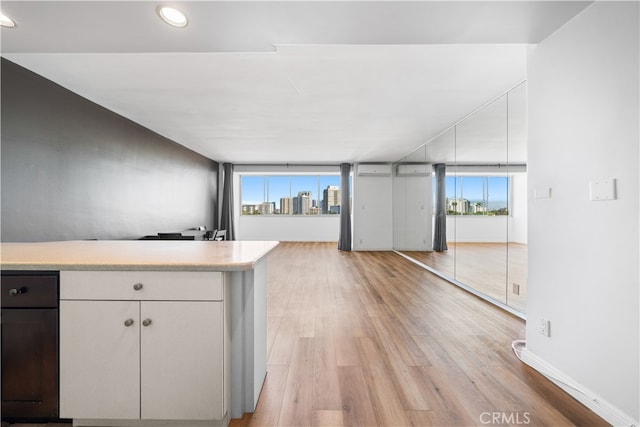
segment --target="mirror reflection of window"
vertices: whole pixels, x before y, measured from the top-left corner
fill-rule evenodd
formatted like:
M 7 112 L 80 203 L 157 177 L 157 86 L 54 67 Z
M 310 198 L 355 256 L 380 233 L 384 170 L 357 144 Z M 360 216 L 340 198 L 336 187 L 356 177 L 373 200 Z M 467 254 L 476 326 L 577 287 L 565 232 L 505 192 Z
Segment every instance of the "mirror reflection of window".
M 510 211 L 509 207 L 510 179 L 508 176 L 448 176 L 446 180 L 446 202 L 448 215 L 500 216 L 509 215 Z
M 445 197 L 446 227 L 436 235 L 446 237 L 446 250 L 419 249 L 411 240 L 421 231 L 419 217 L 426 211 L 426 221 L 435 227 L 435 198 L 437 194 L 434 174 L 426 189 L 431 206 L 424 210 L 416 201 L 421 197 L 415 193 L 420 190 L 412 184 L 415 179 L 394 175 L 394 248 L 411 258 L 415 259 L 453 283 L 461 283 L 488 297 L 491 301 L 515 309 L 516 313 L 525 313 L 527 289 L 527 259 L 526 110 L 526 84 L 522 83 L 443 131 L 397 163 L 425 162 L 431 165 L 446 164 Z

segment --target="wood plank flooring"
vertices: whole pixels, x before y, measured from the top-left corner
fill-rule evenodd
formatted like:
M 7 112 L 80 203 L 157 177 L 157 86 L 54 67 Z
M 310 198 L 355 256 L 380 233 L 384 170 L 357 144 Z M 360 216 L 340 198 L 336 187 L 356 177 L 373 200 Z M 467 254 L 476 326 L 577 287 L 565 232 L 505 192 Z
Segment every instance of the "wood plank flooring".
M 531 426 L 600 426 L 608 424 L 516 358 L 511 349 L 511 341 L 524 338 L 524 322 L 484 302 L 391 252 L 339 252 L 335 243 L 282 243 L 269 259 L 268 320 L 268 374 L 256 411 L 232 422 L 232 426 L 477 426 L 516 424 L 528 420 Z M 503 418 L 493 423 L 494 412 Z
M 448 250 L 443 252 L 403 251 L 403 253 L 485 294 L 522 312 L 526 312 L 527 284 L 527 245 L 516 243 L 458 243 L 448 242 Z M 514 292 L 513 283 L 519 284 L 519 293 Z

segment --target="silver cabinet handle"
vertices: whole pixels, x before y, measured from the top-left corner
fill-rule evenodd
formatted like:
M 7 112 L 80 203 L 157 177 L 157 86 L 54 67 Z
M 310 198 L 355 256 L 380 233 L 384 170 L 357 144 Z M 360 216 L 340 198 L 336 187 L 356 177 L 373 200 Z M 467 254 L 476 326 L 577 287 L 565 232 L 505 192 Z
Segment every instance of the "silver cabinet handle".
M 150 319 L 145 319 L 144 321 L 143 319 L 142 325 L 146 327 L 152 324 L 152 320 Z
M 143 284 L 141 283 L 137 283 L 133 285 L 133 289 L 137 291 L 141 290 L 143 288 Z
M 25 287 L 18 288 L 13 288 L 9 290 L 9 295 L 13 297 L 13 296 L 17 296 L 21 294 L 27 293 L 27 289 L 28 290 L 26 287 Z
M 125 327 L 129 327 L 133 325 L 134 324 L 134 320 L 132 319 L 128 319 L 124 321 L 124 325 Z

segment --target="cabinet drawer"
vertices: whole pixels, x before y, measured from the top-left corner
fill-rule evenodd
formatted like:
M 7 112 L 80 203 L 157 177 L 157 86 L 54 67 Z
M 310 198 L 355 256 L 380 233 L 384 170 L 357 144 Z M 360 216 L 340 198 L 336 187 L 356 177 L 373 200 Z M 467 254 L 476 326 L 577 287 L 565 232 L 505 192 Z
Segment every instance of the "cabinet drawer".
M 223 297 L 223 280 L 224 274 L 220 272 L 165 272 L 137 271 L 61 271 L 60 276 L 60 299 L 71 300 L 138 300 L 145 301 L 149 300 L 194 301 L 221 301 Z
M 1 303 L 2 308 L 54 308 L 58 306 L 58 278 L 57 273 L 31 273 L 27 275 L 18 273 L 12 274 L 8 272 L 3 272 L 1 279 Z

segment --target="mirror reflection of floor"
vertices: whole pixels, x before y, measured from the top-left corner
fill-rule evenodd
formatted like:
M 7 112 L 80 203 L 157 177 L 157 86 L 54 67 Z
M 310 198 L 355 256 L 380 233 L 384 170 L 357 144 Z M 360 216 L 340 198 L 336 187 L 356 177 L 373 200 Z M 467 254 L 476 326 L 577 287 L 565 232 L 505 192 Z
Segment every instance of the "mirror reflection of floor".
M 527 278 L 527 245 L 518 243 L 456 243 L 448 242 L 448 251 L 441 252 L 401 251 L 405 254 L 439 271 L 444 274 L 461 282 L 523 313 L 526 312 Z

